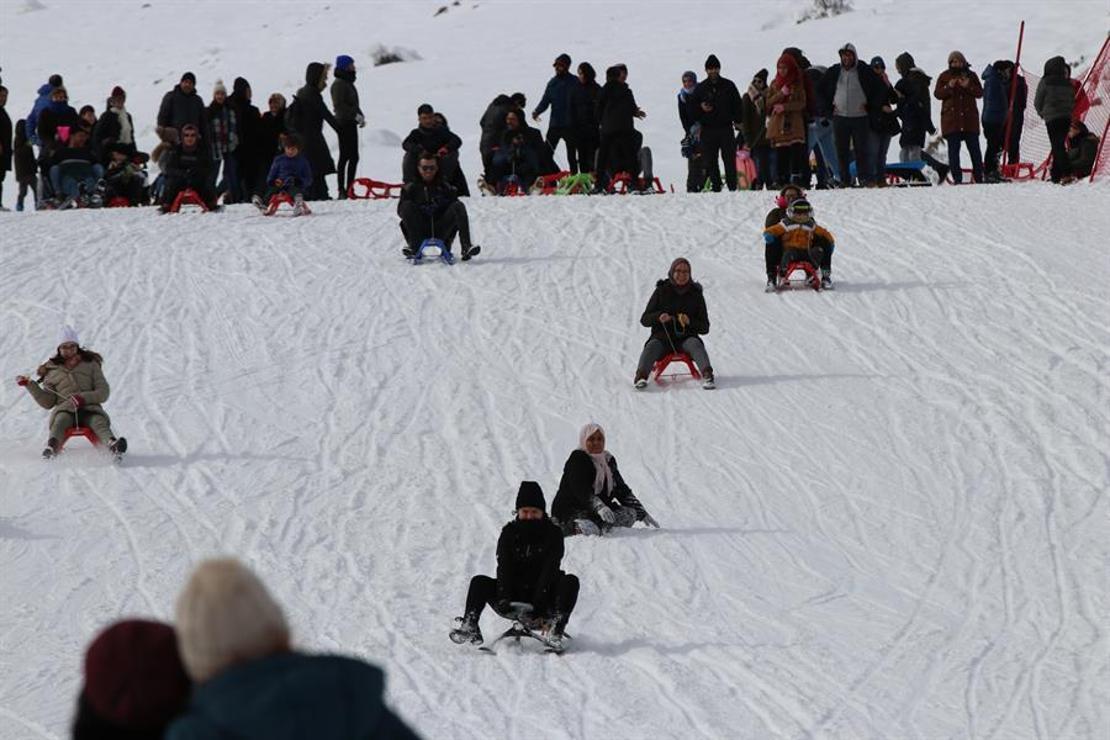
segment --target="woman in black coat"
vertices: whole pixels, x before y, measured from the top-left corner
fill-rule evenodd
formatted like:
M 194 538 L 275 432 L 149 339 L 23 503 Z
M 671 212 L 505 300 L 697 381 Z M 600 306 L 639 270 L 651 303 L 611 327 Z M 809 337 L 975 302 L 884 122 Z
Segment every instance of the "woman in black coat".
M 622 64 L 606 69 L 606 82 L 597 98 L 596 113 L 600 128 L 600 140 L 597 161 L 598 185 L 603 188 L 608 186 L 609 179 L 618 172 L 628 172 L 634 176 L 638 170 L 638 157 L 642 136 L 635 130 L 634 119 L 645 117 L 644 113 L 637 104 L 633 94 L 626 82 L 627 70 Z
M 597 116 L 597 102 L 601 92 L 601 86 L 596 83 L 596 72 L 590 63 L 582 62 L 578 67 L 578 82 L 572 89 L 570 97 L 571 120 L 575 133 L 576 156 L 580 172 L 591 173 L 595 171 L 596 155 L 600 143 L 599 124 Z
M 337 121 L 324 102 L 321 93 L 326 87 L 329 65 L 313 61 L 306 69 L 306 83 L 296 94 L 286 113 L 287 131 L 299 134 L 304 145 L 304 152 L 309 161 L 314 180 L 305 194 L 306 200 L 330 200 L 325 175 L 336 173 L 336 167 L 323 134 L 323 122 L 327 122 L 334 131 L 338 131 Z
M 605 432 L 599 425 L 590 422 L 580 430 L 579 447 L 571 453 L 565 465 L 559 488 L 552 505 L 552 517 L 567 536 L 578 534 L 599 535 L 616 527 L 632 527 L 635 522 L 642 521 L 648 526 L 659 528 L 658 523 L 649 514 L 622 478 L 615 459 L 606 449 Z
M 707 334 L 710 327 L 702 286 L 691 279 L 691 266 L 687 259 L 680 257 L 672 262 L 667 279 L 658 281 L 641 319 L 641 324 L 652 330 L 641 354 L 633 385 L 638 390 L 644 389 L 655 362 L 667 354 L 680 352 L 689 354 L 701 372 L 704 389 L 711 390 L 715 388 L 714 373 L 700 335 Z

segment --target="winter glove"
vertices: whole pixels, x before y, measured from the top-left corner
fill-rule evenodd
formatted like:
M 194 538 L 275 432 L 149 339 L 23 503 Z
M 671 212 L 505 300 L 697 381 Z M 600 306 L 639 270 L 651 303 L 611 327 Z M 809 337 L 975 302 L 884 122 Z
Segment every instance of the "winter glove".
M 284 180 L 280 178 L 276 178 L 273 183 L 274 187 L 279 188 L 283 187 L 284 185 Z
M 607 505 L 599 500 L 597 505 L 595 508 L 595 512 L 600 519 L 606 524 L 611 525 L 616 522 L 616 516 L 612 509 Z
M 449 150 L 446 146 L 442 146 L 437 150 L 437 154 L 439 157 L 443 157 L 447 155 Z
M 657 529 L 661 527 L 656 520 L 649 514 L 645 511 L 642 516 L 641 521 L 646 525 Z
M 16 382 L 18 386 L 22 387 L 26 387 L 30 382 L 29 377 L 25 375 L 20 375 L 16 377 Z
M 69 402 L 75 410 L 79 409 L 85 405 L 85 401 L 81 395 L 75 394 L 69 398 Z

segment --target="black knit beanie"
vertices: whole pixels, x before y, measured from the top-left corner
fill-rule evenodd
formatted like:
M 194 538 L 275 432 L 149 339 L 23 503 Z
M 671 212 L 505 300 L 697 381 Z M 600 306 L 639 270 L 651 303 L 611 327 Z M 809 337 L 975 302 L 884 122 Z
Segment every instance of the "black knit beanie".
M 527 507 L 540 509 L 546 511 L 546 504 L 543 492 L 539 484 L 534 481 L 523 481 L 520 485 L 516 499 L 515 507 L 517 510 Z

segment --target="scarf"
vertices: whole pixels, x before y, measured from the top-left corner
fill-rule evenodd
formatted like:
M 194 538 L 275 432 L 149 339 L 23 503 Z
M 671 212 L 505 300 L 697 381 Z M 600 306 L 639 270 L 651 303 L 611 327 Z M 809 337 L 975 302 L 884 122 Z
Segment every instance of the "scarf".
M 579 449 L 586 452 L 593 462 L 595 469 L 595 477 L 593 489 L 595 496 L 600 496 L 606 490 L 611 492 L 614 486 L 612 471 L 609 464 L 612 456 L 606 451 L 596 454 L 589 453 L 586 445 L 588 438 L 597 432 L 601 432 L 604 437 L 604 431 L 597 423 L 588 423 L 582 428 L 579 438 Z
M 756 108 L 760 117 L 765 116 L 766 93 L 766 89 L 760 89 L 756 87 L 754 83 L 750 83 L 747 91 L 750 99 Z

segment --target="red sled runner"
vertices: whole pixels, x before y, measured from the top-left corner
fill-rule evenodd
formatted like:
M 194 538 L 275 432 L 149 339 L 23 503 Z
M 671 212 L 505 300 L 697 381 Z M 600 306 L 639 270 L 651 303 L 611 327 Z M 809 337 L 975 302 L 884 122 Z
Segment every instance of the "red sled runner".
M 199 194 L 193 188 L 185 188 L 174 199 L 167 212 L 172 213 L 179 213 L 181 208 L 186 205 L 199 207 L 202 212 L 208 212 L 209 208 Z
M 61 452 L 68 440 L 74 437 L 85 437 L 95 447 L 101 447 L 102 443 L 90 427 L 77 426 L 66 428 L 63 439 L 59 441 L 57 452 Z
M 293 216 L 310 215 L 312 212 L 308 206 L 303 200 L 298 204 L 292 196 L 286 192 L 278 192 L 271 197 L 266 208 L 262 214 L 266 216 L 273 216 L 282 204 L 288 204 L 293 210 Z
M 682 352 L 676 352 L 667 354 L 656 362 L 653 367 L 653 375 L 656 382 L 662 384 L 665 378 L 681 378 L 689 376 L 695 379 L 701 379 L 701 375 L 689 354 Z M 680 363 L 685 365 L 687 373 L 678 372 L 667 374 L 665 372 L 671 363 Z
M 776 291 L 794 290 L 805 288 L 810 288 L 816 291 L 822 291 L 821 278 L 818 270 L 811 262 L 803 260 L 789 262 L 785 268 L 781 268 L 775 287 Z M 805 273 L 803 278 L 791 280 L 791 276 L 798 271 Z

